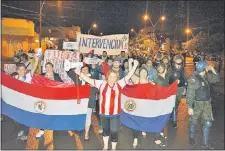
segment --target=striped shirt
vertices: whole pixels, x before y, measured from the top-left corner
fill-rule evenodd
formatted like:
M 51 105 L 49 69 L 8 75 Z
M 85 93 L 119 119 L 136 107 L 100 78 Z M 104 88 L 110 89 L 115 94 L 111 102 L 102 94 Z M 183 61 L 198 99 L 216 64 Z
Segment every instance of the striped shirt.
M 127 83 L 125 79 L 126 78 L 124 78 L 120 80 L 112 87 L 111 88 L 105 80 L 95 80 L 95 84 L 94 86 L 99 89 L 100 93 L 100 97 L 99 110 L 100 115 L 106 116 L 110 116 L 119 115 L 121 112 L 121 94 L 122 90 L 125 86 Z

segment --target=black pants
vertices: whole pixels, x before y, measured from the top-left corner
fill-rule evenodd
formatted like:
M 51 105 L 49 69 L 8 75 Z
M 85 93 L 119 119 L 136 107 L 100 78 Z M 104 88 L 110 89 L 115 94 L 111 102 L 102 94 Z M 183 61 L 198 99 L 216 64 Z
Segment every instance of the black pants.
M 154 136 L 155 141 L 160 140 L 161 136 L 160 133 L 155 133 Z
M 133 130 L 132 128 L 134 140 L 136 138 L 138 138 L 139 131 Z
M 90 96 L 89 97 L 88 108 L 92 108 L 92 109 L 96 107 L 96 98 L 98 91 L 98 89 L 94 87 L 91 87 Z
M 103 132 L 103 136 L 109 136 L 110 133 L 111 135 L 111 141 L 113 142 L 117 142 L 118 140 L 118 134 L 120 121 L 119 120 L 119 116 L 112 117 L 108 117 L 100 116 L 100 117 L 102 121 Z
M 222 65 L 218 65 L 218 73 L 220 73 Z

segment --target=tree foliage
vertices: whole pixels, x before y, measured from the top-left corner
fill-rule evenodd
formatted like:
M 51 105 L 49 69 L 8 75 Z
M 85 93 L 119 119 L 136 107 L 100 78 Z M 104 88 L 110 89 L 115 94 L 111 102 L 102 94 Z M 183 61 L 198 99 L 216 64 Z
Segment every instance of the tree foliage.
M 134 38 L 130 39 L 129 45 L 130 51 L 135 51 L 139 50 L 137 51 L 147 52 L 149 50 L 153 50 L 153 54 L 154 53 L 158 51 L 157 42 L 152 39 L 151 38 L 150 33 L 150 29 L 148 28 L 144 28 L 146 29 L 142 29 L 139 33 L 138 32 Z
M 223 52 L 224 48 L 224 34 L 216 33 L 218 34 L 211 35 L 209 38 L 206 33 L 202 32 L 200 32 L 190 40 L 186 42 L 185 48 L 189 50 L 190 51 L 194 52 L 194 51 L 198 52 L 213 53 L 218 54 Z

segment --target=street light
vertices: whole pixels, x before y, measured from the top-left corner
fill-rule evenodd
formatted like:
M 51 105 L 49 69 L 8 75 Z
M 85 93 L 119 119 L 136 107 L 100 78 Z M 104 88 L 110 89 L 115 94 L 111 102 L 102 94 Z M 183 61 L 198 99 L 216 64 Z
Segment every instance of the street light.
M 188 41 L 188 38 L 189 34 L 193 33 L 192 32 L 190 28 L 186 28 L 185 31 L 187 40 L 186 38 L 186 41 Z
M 165 21 L 166 19 L 166 17 L 165 16 L 161 16 L 161 21 Z
M 101 31 L 100 35 L 102 36 L 103 34 Z
M 150 21 L 153 28 L 153 36 L 155 34 L 155 30 L 156 26 L 161 19 L 161 23 L 162 22 L 166 20 L 166 17 L 164 15 L 160 17 L 156 23 L 154 25 L 152 21 L 146 13 L 143 17 L 144 21 L 150 20 L 148 21 Z
M 88 31 L 88 36 L 92 28 L 97 28 L 97 24 L 92 24 L 92 25 Z
M 150 18 L 149 17 L 146 13 L 143 17 L 145 22 L 146 21 Z
M 134 32 L 134 29 L 132 27 L 131 32 Z
M 97 24 L 93 24 L 93 28 L 96 28 L 97 26 Z
M 186 34 L 190 34 L 191 33 L 191 29 L 190 28 L 186 28 L 185 31 Z

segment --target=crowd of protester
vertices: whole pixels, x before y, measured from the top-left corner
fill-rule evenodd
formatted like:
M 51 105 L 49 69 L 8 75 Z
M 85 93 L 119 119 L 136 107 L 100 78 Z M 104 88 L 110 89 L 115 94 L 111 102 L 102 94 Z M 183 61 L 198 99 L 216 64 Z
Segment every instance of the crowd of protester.
M 187 85 L 187 79 L 184 68 L 186 57 L 186 53 L 182 54 L 177 54 L 172 50 L 169 55 L 167 52 L 163 53 L 158 53 L 154 55 L 149 55 L 138 52 L 129 52 L 127 55 L 123 50 L 119 56 L 108 56 L 105 50 L 102 55 L 88 54 L 88 57 L 98 57 L 101 61 L 97 64 L 85 65 L 80 70 L 76 69 L 76 70 L 71 69 L 67 73 L 74 83 L 74 85 L 83 85 L 88 84 L 92 85 L 88 106 L 85 129 L 85 141 L 89 140 L 89 132 L 91 124 L 91 116 L 93 112 L 98 111 L 100 115 L 99 129 L 99 133 L 103 133 L 104 149 L 108 149 L 109 136 L 111 135 L 112 149 L 116 149 L 119 127 L 119 117 L 120 111 L 113 111 L 109 113 L 99 108 L 100 104 L 99 94 L 106 97 L 105 99 L 113 93 L 117 93 L 114 95 L 118 95 L 126 84 L 140 84 L 151 83 L 163 86 L 168 86 L 177 80 L 177 78 L 173 76 L 177 74 L 179 75 L 176 105 L 174 108 L 172 116 L 173 122 L 173 128 L 177 127 L 176 120 L 177 108 L 181 98 L 186 95 Z M 34 73 L 41 75 L 51 80 L 54 80 L 60 82 L 64 82 L 57 73 L 54 73 L 54 68 L 53 64 L 49 62 L 44 65 L 46 69 L 46 73 L 42 73 L 41 66 L 41 59 L 35 55 L 34 51 L 30 50 L 28 54 L 20 52 L 14 56 L 14 62 L 16 65 L 16 72 L 11 74 L 14 78 L 31 84 L 31 80 Z M 161 147 L 165 146 L 164 140 L 168 137 L 162 132 L 154 135 L 155 144 Z M 26 140 L 28 133 L 28 127 L 19 129 L 21 130 L 18 134 L 18 139 Z M 195 64 L 206 59 L 204 53 L 194 55 L 193 61 Z M 132 130 L 134 138 L 133 147 L 136 148 L 138 141 L 138 136 L 139 132 L 135 130 Z M 36 137 L 39 138 L 44 135 L 44 130 L 42 129 L 37 133 Z M 63 54 L 63 58 L 65 61 L 68 57 L 67 50 Z M 218 57 L 219 61 L 219 73 L 222 65 L 221 57 Z M 115 87 L 116 91 L 110 92 L 107 87 Z M 85 56 L 81 54 L 80 61 L 82 62 Z M 146 132 L 142 132 L 142 136 L 146 136 Z M 109 110 L 107 106 L 105 106 L 105 110 Z M 18 122 L 17 125 L 21 125 Z

